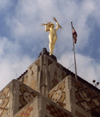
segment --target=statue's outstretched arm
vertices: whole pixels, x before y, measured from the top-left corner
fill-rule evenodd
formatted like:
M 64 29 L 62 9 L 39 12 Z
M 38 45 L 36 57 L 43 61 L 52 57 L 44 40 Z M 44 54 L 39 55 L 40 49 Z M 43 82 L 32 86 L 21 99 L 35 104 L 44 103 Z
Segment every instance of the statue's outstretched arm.
M 45 25 L 43 22 L 42 26 L 45 26 L 45 31 L 47 31 L 45 32 L 50 31 L 47 23 Z

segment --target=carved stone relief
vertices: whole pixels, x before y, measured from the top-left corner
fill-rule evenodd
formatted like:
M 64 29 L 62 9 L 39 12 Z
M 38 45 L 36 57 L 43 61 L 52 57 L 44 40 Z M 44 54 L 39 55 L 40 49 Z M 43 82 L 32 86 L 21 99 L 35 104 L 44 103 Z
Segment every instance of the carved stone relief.
M 9 108 L 9 100 L 10 96 L 9 87 L 6 87 L 1 93 L 0 91 L 0 117 L 1 117 L 1 115 L 5 114 L 8 110 Z
M 20 105 L 19 109 L 21 109 L 23 107 L 33 99 L 34 99 L 34 98 L 37 94 L 33 92 L 28 90 L 28 88 L 22 85 L 20 85 L 19 92 L 20 90 L 19 101 Z
M 100 112 L 100 95 L 97 93 L 96 92 L 94 93 L 93 89 L 90 89 L 88 88 L 84 85 L 80 83 L 76 82 L 75 81 L 75 85 L 76 93 L 75 91 L 76 100 L 77 100 L 76 104 L 87 111 L 95 110 L 99 112 Z
M 49 95 L 49 99 L 50 99 L 59 104 L 60 106 L 65 107 L 66 103 L 65 105 L 65 81 L 63 82 L 57 86 L 58 87 L 52 88 L 54 89 L 50 91 Z
M 50 115 L 52 115 L 54 117 L 72 117 L 69 113 L 65 112 L 59 108 L 51 104 L 48 104 L 47 107 L 48 112 L 49 110 Z

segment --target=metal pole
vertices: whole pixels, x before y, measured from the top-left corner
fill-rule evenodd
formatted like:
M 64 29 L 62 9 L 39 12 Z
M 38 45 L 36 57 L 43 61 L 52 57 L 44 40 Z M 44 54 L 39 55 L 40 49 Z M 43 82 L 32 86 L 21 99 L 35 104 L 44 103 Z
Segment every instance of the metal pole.
M 75 51 L 75 47 L 73 35 L 73 23 L 71 21 L 72 31 L 72 35 L 73 45 L 74 57 L 75 69 L 75 77 L 77 80 L 77 73 L 76 60 Z

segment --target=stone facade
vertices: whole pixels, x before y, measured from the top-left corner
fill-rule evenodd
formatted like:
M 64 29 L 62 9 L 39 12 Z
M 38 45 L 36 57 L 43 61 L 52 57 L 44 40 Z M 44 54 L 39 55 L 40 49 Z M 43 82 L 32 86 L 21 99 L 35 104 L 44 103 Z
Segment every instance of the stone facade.
M 15 113 L 16 113 L 25 106 L 33 99 L 34 99 L 34 96 L 35 98 L 37 94 L 38 96 L 38 92 L 35 91 L 29 87 L 17 80 L 14 80 L 8 84 L 0 93 L 0 117 L 2 117 L 2 116 L 6 117 L 8 116 L 13 117 Z
M 75 74 L 74 74 L 70 71 L 57 62 L 57 60 L 55 56 L 49 56 L 49 55 L 45 48 L 40 54 L 40 55 L 36 61 L 32 63 L 24 73 L 17 79 L 10 82 L 0 93 L 0 117 L 100 117 L 100 90 L 95 87 L 78 76 L 77 75 L 77 79 L 75 79 Z
M 66 110 L 61 107 L 60 107 L 54 103 L 50 100 L 43 96 L 39 95 L 38 95 L 30 102 L 17 113 L 13 116 L 16 117 L 73 117 L 71 113 L 70 112 Z

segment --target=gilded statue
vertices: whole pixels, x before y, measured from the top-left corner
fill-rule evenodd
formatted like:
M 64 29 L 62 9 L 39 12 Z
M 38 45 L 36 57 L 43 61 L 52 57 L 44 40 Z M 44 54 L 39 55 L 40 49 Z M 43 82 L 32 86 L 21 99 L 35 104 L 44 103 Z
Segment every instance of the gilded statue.
M 56 23 L 57 27 L 56 25 L 56 29 L 54 29 L 55 25 L 51 22 L 46 23 L 46 24 L 42 24 L 43 27 L 45 25 L 45 30 L 46 32 L 49 31 L 49 37 L 48 35 L 49 39 L 49 54 L 52 55 L 54 50 L 55 44 L 57 40 L 57 36 L 56 32 L 58 29 L 59 27 L 61 29 L 62 28 L 57 21 L 55 17 L 53 19 Z

